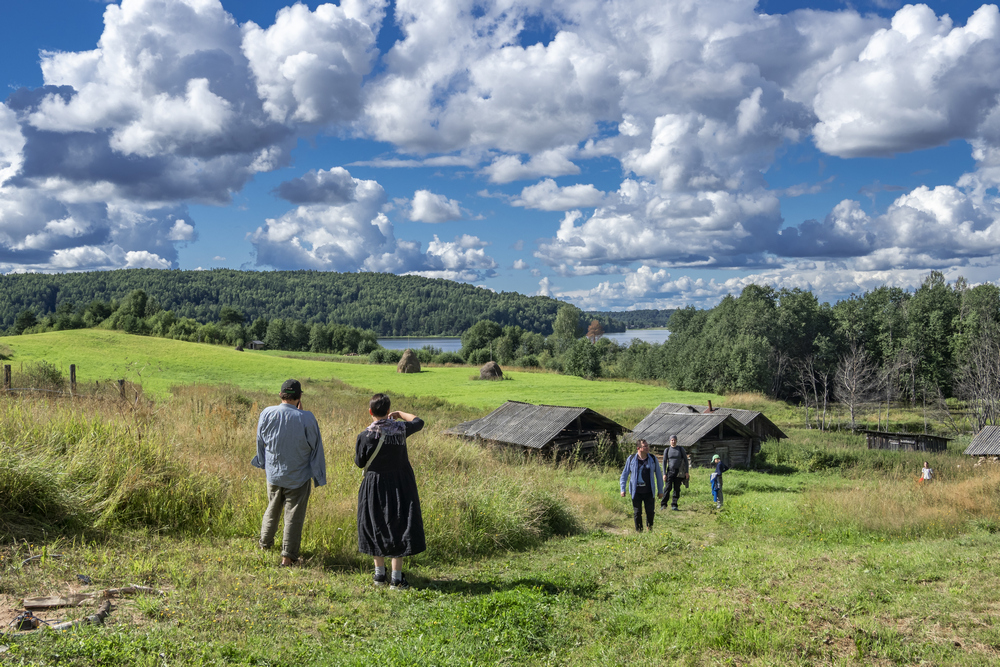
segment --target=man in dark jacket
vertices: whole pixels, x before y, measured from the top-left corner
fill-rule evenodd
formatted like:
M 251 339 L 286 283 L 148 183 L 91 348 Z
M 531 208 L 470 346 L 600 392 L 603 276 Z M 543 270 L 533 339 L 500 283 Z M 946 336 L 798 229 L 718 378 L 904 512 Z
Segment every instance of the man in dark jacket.
M 669 445 L 664 452 L 663 457 L 664 480 L 666 487 L 661 503 L 662 508 L 666 509 L 667 497 L 671 495 L 671 509 L 677 511 L 681 485 L 684 480 L 688 479 L 689 473 L 687 454 L 683 447 L 679 446 L 676 434 L 669 437 Z

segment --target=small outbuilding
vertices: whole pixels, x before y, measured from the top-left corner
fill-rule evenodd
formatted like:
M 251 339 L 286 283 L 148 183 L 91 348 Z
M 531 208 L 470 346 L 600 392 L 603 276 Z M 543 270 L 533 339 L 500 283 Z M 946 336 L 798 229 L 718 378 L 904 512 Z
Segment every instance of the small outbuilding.
M 750 464 L 754 451 L 754 444 L 757 440 L 753 431 L 730 414 L 715 412 L 707 414 L 693 411 L 683 412 L 674 412 L 674 404 L 664 403 L 659 406 L 638 424 L 629 436 L 629 440 L 645 439 L 654 453 L 660 456 L 669 444 L 670 435 L 676 435 L 680 446 L 684 447 L 691 459 L 691 466 L 710 467 L 713 455 L 718 454 L 723 461 L 731 466 L 745 466 Z
M 585 407 L 537 405 L 513 401 L 508 401 L 483 418 L 462 423 L 445 431 L 445 433 L 475 440 L 539 451 L 549 452 L 557 456 L 579 450 L 582 455 L 594 452 L 600 438 L 607 438 L 612 445 L 617 445 L 618 439 L 628 430 L 613 420 Z
M 265 349 L 266 345 L 263 341 L 257 340 L 253 340 L 246 346 L 252 350 L 261 350 Z
M 676 412 L 728 414 L 733 416 L 738 421 L 754 432 L 756 440 L 754 452 L 759 451 L 761 442 L 771 439 L 779 440 L 789 438 L 782 430 L 761 412 L 734 408 L 713 407 L 710 401 L 708 406 L 699 406 L 676 403 L 661 403 L 661 407 L 666 406 Z
M 964 453 L 973 456 L 1000 456 L 1000 426 L 988 425 L 983 427 L 980 431 L 974 438 Z
M 857 431 L 866 435 L 868 449 L 881 449 L 890 450 L 935 452 L 947 450 L 947 444 L 950 439 L 940 436 L 927 434 L 897 433 L 866 430 Z

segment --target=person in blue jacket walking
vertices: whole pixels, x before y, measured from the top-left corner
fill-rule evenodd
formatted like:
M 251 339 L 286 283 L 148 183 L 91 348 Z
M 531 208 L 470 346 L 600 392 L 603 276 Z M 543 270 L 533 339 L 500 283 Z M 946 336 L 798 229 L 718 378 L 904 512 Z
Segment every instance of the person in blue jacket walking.
M 716 504 L 717 509 L 722 509 L 723 505 L 723 491 L 722 474 L 729 469 L 729 466 L 723 462 L 718 454 L 715 454 L 711 460 L 715 468 L 714 472 L 710 475 L 710 481 L 713 499 Z
M 655 502 L 653 488 L 654 481 L 657 488 L 655 497 L 663 498 L 663 490 L 660 465 L 655 455 L 650 455 L 648 441 L 640 439 L 637 446 L 637 452 L 629 457 L 624 467 L 620 481 L 621 496 L 624 497 L 627 489 L 632 499 L 633 504 L 635 528 L 637 532 L 643 532 L 642 513 L 643 504 L 645 506 L 646 524 L 651 532 L 653 528 Z

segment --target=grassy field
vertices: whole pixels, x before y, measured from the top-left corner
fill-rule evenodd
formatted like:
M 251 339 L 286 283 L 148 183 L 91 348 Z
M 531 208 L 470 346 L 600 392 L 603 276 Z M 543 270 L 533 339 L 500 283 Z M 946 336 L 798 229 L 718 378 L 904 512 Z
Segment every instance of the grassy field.
M 3 342 L 15 352 L 10 364 L 16 374 L 19 363 L 43 360 L 68 371 L 69 364 L 76 364 L 80 384 L 122 378 L 141 383 L 147 393 L 164 398 L 174 387 L 195 384 L 230 384 L 252 390 L 275 391 L 286 377 L 320 380 L 335 379 L 359 388 L 399 395 L 434 397 L 451 403 L 493 409 L 507 400 L 590 407 L 599 411 L 640 407 L 647 412 L 661 402 L 702 402 L 720 397 L 709 394 L 671 391 L 661 386 L 624 382 L 602 382 L 545 372 L 508 370 L 504 381 L 486 382 L 478 380 L 478 369 L 465 366 L 431 367 L 418 374 L 398 374 L 394 366 L 322 361 L 323 355 L 310 355 L 307 359 L 293 358 L 275 353 L 238 352 L 229 348 L 99 330 L 78 330 L 3 338 Z
M 726 473 L 726 509 L 718 513 L 710 501 L 707 470 L 697 469 L 677 512 L 658 512 L 654 533 L 631 532 L 631 504 L 618 496 L 618 466 L 519 459 L 443 436 L 442 428 L 483 411 L 429 397 L 401 398 L 396 406 L 426 417 L 427 428 L 409 441 L 427 526 L 428 550 L 405 564 L 414 589 L 402 595 L 370 586 L 370 562 L 357 554 L 354 515 L 359 472 L 352 463 L 354 435 L 365 425 L 365 392 L 335 380 L 310 382 L 309 406 L 319 418 L 327 453 L 328 483 L 311 497 L 303 545 L 306 563 L 292 570 L 276 568 L 277 555 L 254 548 L 264 497 L 262 474 L 249 467 L 257 413 L 273 400 L 271 388 L 236 387 L 232 376 L 228 387 L 178 386 L 168 401 L 128 403 L 105 397 L 72 401 L 0 397 L 0 626 L 9 623 L 24 597 L 137 583 L 161 589 L 166 594 L 118 601 L 105 626 L 0 639 L 0 665 L 650 665 L 796 665 L 995 664 L 1000 652 L 1000 465 L 975 466 L 959 453 L 965 441 L 940 454 L 869 452 L 857 435 L 797 429 L 784 422 L 790 440 L 766 446 L 756 468 Z M 934 483 L 920 487 L 914 481 L 923 457 L 938 471 Z M 62 609 L 45 618 L 74 618 L 92 609 Z M 749 406 L 763 399 L 746 395 L 730 399 Z M 78 573 L 94 578 L 89 588 L 77 581 Z

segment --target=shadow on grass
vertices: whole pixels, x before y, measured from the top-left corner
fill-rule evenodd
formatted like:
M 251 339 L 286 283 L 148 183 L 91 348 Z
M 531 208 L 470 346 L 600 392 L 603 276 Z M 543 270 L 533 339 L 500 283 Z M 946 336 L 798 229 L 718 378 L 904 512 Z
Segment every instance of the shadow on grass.
M 782 464 L 768 464 L 754 469 L 755 472 L 772 475 L 786 476 L 801 472 L 798 468 Z
M 541 592 L 548 595 L 556 595 L 564 593 L 570 593 L 577 596 L 588 596 L 594 594 L 599 586 L 594 582 L 581 583 L 564 586 L 559 586 L 550 581 L 531 578 L 524 578 L 503 582 L 473 582 L 456 579 L 424 579 L 417 575 L 412 575 L 412 582 L 419 587 L 434 589 L 449 595 L 476 596 L 523 589 Z

